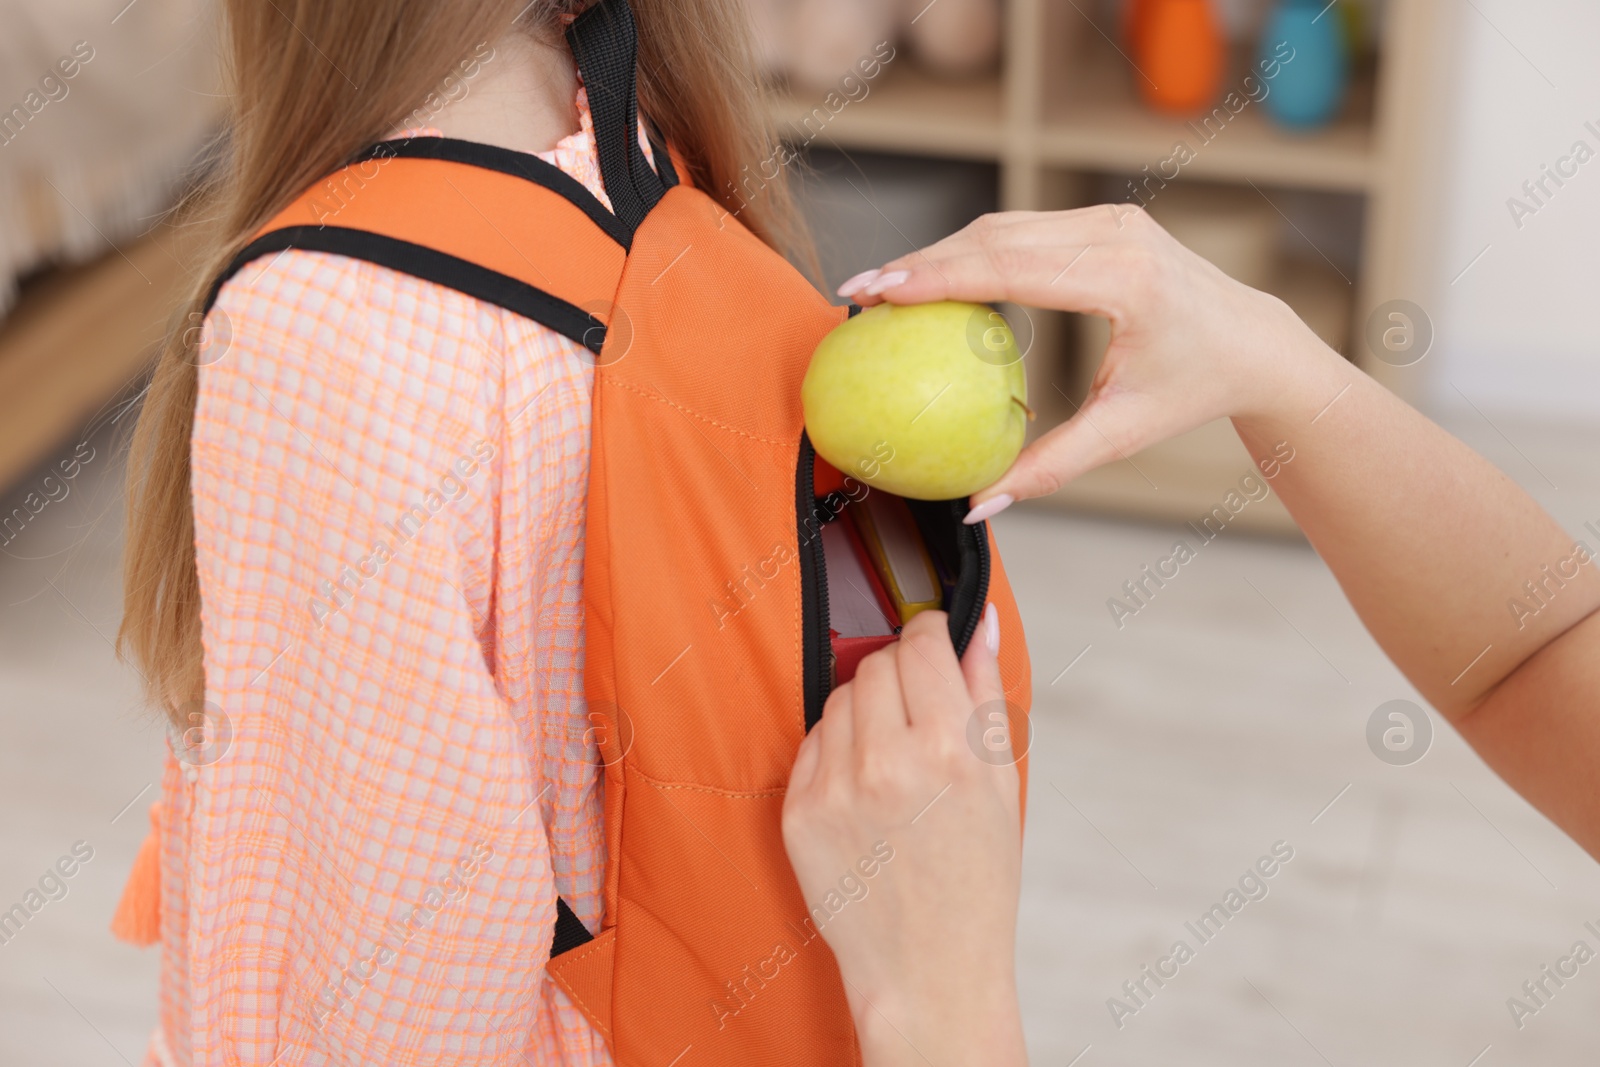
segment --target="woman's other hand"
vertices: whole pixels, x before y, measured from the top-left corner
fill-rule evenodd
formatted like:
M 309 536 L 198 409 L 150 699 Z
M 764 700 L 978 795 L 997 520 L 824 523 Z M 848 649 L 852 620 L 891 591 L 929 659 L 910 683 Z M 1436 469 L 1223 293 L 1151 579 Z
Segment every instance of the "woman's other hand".
M 951 237 L 847 281 L 838 291 L 863 303 L 913 304 L 935 300 L 1001 301 L 1104 316 L 1111 324 L 1111 341 L 1088 397 L 1076 415 L 1029 446 L 1001 479 L 973 496 L 973 521 L 988 517 L 1013 500 L 1046 495 L 1093 468 L 1224 416 L 1268 416 L 1295 401 L 1334 394 L 1353 371 L 1278 299 L 1239 283 L 1177 242 L 1139 208 L 1124 204 L 1050 213 L 1012 212 L 984 216 Z
M 983 1063 L 1005 1067 L 1026 1062 L 1016 998 L 1014 951 L 1021 858 L 1018 772 L 1009 759 L 981 759 L 968 744 L 970 723 L 987 712 L 1005 713 L 997 659 L 1000 627 L 991 605 L 962 662 L 955 655 L 943 612 L 921 612 L 906 625 L 898 642 L 862 660 L 854 679 L 833 691 L 820 722 L 801 744 L 784 805 L 783 837 L 811 915 L 839 962 L 868 1067 L 933 1063 Z

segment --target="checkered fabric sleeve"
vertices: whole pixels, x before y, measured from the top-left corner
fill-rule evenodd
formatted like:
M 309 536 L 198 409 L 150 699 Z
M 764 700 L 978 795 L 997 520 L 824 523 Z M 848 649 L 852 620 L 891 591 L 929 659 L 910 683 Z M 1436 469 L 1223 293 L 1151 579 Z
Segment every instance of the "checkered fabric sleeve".
M 605 858 L 596 756 L 583 697 L 583 535 L 593 368 L 585 350 L 542 326 L 434 284 L 331 254 L 292 251 L 251 264 L 225 286 L 210 316 L 192 439 L 192 481 L 211 747 L 169 760 L 164 786 L 162 1023 L 149 1062 L 184 1065 L 609 1065 L 603 1042 L 544 973 L 558 892 L 597 930 Z M 585 109 L 584 130 L 547 155 L 603 197 Z

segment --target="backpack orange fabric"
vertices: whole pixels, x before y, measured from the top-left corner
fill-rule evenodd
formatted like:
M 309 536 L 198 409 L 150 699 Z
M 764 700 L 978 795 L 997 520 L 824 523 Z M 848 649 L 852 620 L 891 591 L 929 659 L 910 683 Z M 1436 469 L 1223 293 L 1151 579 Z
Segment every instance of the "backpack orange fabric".
M 817 341 L 846 317 L 709 195 L 678 180 L 669 152 L 652 138 L 653 168 L 637 139 L 636 37 L 626 0 L 602 0 L 568 32 L 589 96 L 610 210 L 566 174 L 533 155 L 439 137 L 380 143 L 274 217 L 215 285 L 252 261 L 291 248 L 345 254 L 417 276 L 520 313 L 587 346 L 596 358 L 585 572 L 586 698 L 604 774 L 607 853 L 603 929 L 592 933 L 560 902 L 548 971 L 601 1032 L 623 1067 L 793 1067 L 859 1063 L 858 1047 L 837 966 L 808 913 L 783 848 L 779 817 L 793 756 L 833 685 L 822 525 L 869 486 L 847 481 L 816 458 L 803 431 L 799 384 Z M 955 580 L 945 605 L 958 652 L 966 649 L 987 601 L 997 605 L 1004 636 L 1001 665 L 1014 737 L 1027 737 L 1029 667 L 1016 605 L 986 526 L 963 526 L 965 500 L 913 505 L 918 525 Z M 342 190 L 335 213 L 325 200 L 329 185 Z

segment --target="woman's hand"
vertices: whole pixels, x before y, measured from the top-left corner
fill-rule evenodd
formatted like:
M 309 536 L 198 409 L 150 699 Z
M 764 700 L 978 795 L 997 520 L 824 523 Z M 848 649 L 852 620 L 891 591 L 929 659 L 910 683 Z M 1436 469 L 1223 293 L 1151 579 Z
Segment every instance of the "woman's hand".
M 868 1066 L 984 1063 L 1001 1067 L 1026 1063 L 1015 990 L 1014 950 L 1021 856 L 1018 771 L 1008 759 L 981 759 L 967 743 L 972 720 L 1005 709 L 997 661 L 999 626 L 991 605 L 962 663 L 955 657 L 943 612 L 925 611 L 908 622 L 898 642 L 862 660 L 853 681 L 836 688 L 799 751 L 783 809 L 784 840 L 813 919 L 838 960 Z
M 1506 476 L 1323 345 L 1280 301 L 1239 284 L 1182 247 L 1139 210 L 1125 205 L 1046 214 L 1011 213 L 986 217 L 944 241 L 853 279 L 839 290 L 865 302 L 914 303 L 938 299 L 995 300 L 1106 316 L 1113 338 L 1081 412 L 1030 446 L 1000 481 L 974 495 L 971 520 L 987 518 L 1015 498 L 1045 494 L 1093 467 L 1224 415 L 1229 417 L 1263 471 L 1282 443 L 1295 458 L 1275 469 L 1272 486 L 1393 662 L 1508 782 L 1600 858 L 1600 794 L 1593 786 L 1600 750 L 1600 720 L 1590 711 L 1600 686 L 1600 572 L 1591 546 L 1578 542 Z
M 1111 341 L 1089 395 L 1078 414 L 1030 445 L 1001 479 L 973 496 L 973 521 L 990 516 L 1012 501 L 1049 494 L 1090 469 L 1221 417 L 1266 418 L 1297 404 L 1312 414 L 1355 373 L 1344 360 L 1325 346 L 1280 300 L 1237 282 L 1177 242 L 1140 209 L 1126 204 L 1051 213 L 1014 212 L 985 216 L 945 240 L 851 279 L 838 292 L 861 302 L 909 304 L 944 299 L 998 301 L 1099 315 L 1110 320 Z

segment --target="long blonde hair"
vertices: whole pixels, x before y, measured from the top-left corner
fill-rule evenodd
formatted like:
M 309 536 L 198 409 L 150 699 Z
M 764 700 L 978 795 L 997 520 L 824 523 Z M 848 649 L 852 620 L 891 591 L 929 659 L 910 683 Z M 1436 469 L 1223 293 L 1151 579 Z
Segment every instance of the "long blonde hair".
M 129 452 L 127 539 L 124 558 L 124 613 L 117 646 L 146 679 L 148 694 L 180 728 L 188 725 L 183 710 L 204 698 L 204 675 L 188 451 L 197 394 L 197 336 L 209 284 L 262 226 L 304 190 L 397 126 L 478 47 L 512 30 L 520 18 L 553 38 L 558 16 L 587 6 L 580 0 L 391 0 L 361 5 L 320 0 L 225 0 L 225 64 L 232 109 L 211 175 L 185 205 L 182 213 L 208 229 L 207 251 L 157 362 Z M 807 241 L 782 178 L 763 184 L 760 199 L 747 203 L 739 192 L 741 177 L 774 156 L 775 143 L 755 78 L 743 0 L 631 0 L 639 30 L 639 105 L 681 157 L 688 181 L 721 201 L 763 240 L 781 252 L 804 252 Z

